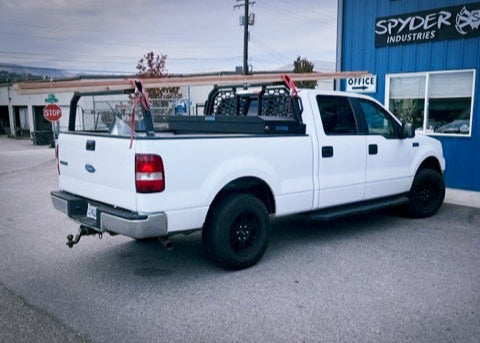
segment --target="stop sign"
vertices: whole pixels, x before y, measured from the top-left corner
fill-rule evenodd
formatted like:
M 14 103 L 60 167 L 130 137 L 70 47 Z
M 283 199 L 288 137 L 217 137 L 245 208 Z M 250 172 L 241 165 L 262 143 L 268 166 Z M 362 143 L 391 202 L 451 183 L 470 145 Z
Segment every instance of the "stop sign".
M 52 122 L 54 121 L 58 121 L 61 117 L 62 116 L 61 109 L 58 105 L 54 104 L 50 104 L 46 106 L 45 106 L 43 110 L 43 115 L 45 119 Z

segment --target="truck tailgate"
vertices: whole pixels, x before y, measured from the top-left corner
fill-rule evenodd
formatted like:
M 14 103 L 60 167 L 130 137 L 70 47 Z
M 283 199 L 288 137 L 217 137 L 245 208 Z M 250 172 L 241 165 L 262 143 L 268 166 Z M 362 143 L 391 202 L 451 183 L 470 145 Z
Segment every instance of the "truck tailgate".
M 99 135 L 86 135 L 63 133 L 59 136 L 58 144 L 59 148 L 59 162 L 60 168 L 59 183 L 60 189 L 87 198 L 136 212 L 135 164 L 135 147 L 129 148 L 130 142 L 129 138 L 97 136 Z

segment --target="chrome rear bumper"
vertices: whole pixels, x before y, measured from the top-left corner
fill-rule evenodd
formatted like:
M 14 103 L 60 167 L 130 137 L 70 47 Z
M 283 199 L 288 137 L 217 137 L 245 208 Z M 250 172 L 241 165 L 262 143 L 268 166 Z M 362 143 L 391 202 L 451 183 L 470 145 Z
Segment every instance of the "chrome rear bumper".
M 117 208 L 62 191 L 53 191 L 51 195 L 53 206 L 58 210 L 66 214 L 72 219 L 84 225 L 92 228 L 100 232 L 110 232 L 120 234 L 138 239 L 153 237 L 167 236 L 168 230 L 167 216 L 164 212 L 146 215 L 140 214 L 126 210 Z M 86 214 L 89 203 L 97 208 L 96 219 L 88 218 Z

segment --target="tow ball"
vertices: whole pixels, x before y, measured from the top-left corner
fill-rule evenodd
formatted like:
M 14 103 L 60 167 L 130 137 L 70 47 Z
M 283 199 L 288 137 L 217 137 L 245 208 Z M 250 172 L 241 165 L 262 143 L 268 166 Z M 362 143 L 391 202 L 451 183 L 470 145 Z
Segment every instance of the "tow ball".
M 102 233 L 95 230 L 89 227 L 82 225 L 81 225 L 75 237 L 71 234 L 67 236 L 67 241 L 66 245 L 70 248 L 71 248 L 81 240 L 79 239 L 83 236 L 94 235 L 98 234 L 100 239 L 102 238 Z

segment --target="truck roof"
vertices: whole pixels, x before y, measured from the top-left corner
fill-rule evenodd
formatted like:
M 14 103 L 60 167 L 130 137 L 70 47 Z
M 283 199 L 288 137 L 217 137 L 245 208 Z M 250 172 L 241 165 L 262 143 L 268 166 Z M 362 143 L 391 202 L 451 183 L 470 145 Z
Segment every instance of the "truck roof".
M 374 102 L 387 110 L 400 125 L 402 123 L 394 114 L 376 99 L 371 96 L 363 94 L 356 93 L 350 92 L 338 91 L 330 90 L 300 89 L 298 93 L 301 97 L 306 96 L 310 94 L 316 95 L 337 96 L 341 96 L 353 98 L 365 99 Z

